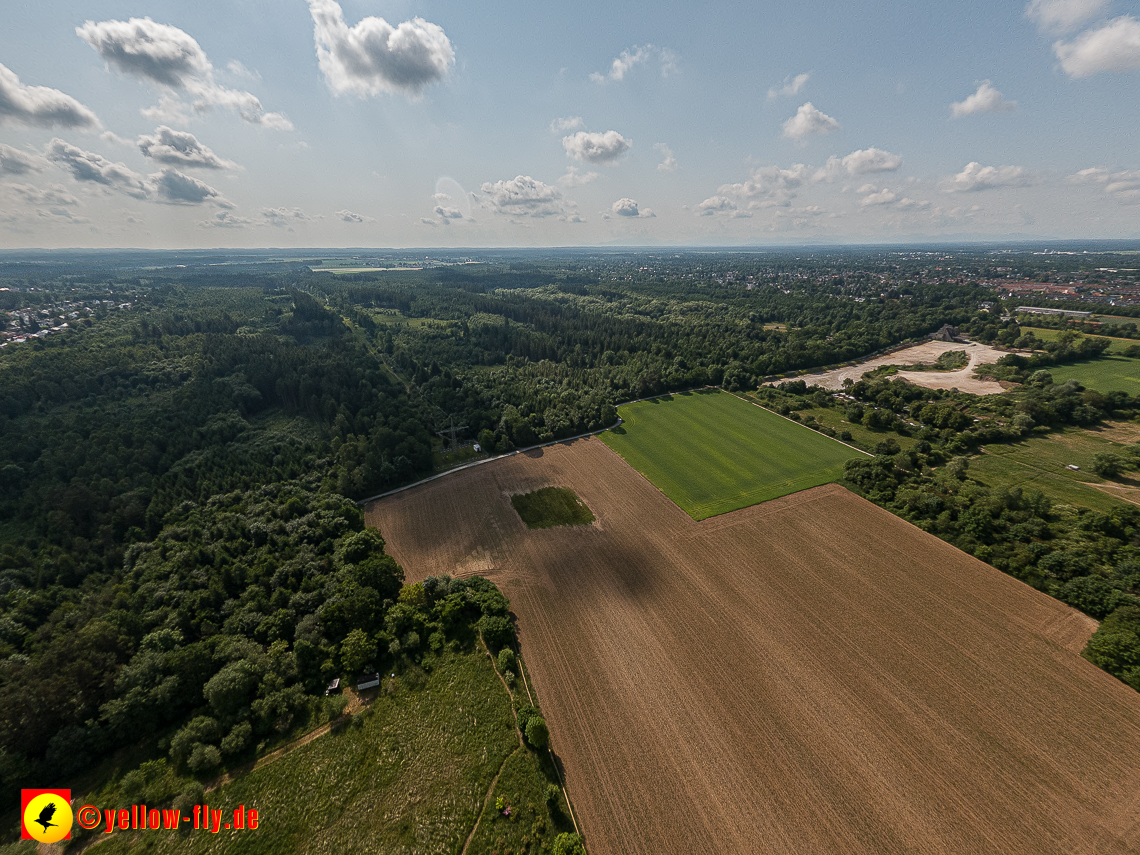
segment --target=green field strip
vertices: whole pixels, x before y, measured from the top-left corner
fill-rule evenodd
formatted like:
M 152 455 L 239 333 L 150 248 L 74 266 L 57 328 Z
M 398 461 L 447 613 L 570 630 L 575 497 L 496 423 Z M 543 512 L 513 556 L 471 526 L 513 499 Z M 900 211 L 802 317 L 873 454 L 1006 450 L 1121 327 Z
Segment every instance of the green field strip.
M 703 519 L 841 479 L 845 462 L 864 453 L 744 400 L 718 390 L 665 397 L 624 405 L 618 409 L 624 425 L 601 436 L 608 446 L 694 519 Z

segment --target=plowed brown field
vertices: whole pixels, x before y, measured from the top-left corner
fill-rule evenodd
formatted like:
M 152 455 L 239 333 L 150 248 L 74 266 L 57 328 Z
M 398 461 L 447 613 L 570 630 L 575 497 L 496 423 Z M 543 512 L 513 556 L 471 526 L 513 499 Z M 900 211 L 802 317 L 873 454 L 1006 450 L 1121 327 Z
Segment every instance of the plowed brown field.
M 594 438 L 481 466 L 381 500 L 367 512 L 413 581 L 432 574 L 482 572 L 511 597 L 526 656 L 592 855 L 627 853 L 875 853 L 1027 854 L 1140 852 L 1140 695 L 1077 656 L 1094 627 L 1086 618 L 836 486 L 820 487 L 697 524 Z M 553 485 L 572 487 L 598 517 L 589 527 L 529 531 L 510 507 L 508 495 Z

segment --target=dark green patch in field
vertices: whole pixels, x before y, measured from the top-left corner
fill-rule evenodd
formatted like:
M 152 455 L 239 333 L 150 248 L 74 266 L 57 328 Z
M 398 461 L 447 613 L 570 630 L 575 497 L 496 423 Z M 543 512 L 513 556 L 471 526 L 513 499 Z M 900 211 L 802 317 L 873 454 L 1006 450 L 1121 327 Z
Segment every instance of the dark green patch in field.
M 549 487 L 525 494 L 516 494 L 511 497 L 511 504 L 528 528 L 537 529 L 561 526 L 585 525 L 595 520 L 594 515 L 581 499 L 569 488 Z

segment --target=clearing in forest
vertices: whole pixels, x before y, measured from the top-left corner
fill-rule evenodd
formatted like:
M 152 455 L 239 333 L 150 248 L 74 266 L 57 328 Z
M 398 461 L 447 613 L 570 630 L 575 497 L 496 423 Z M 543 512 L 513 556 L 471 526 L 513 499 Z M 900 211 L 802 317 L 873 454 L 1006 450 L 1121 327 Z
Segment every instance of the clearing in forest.
M 1140 694 L 1078 656 L 1096 622 L 833 484 L 696 523 L 593 437 L 535 450 L 447 476 L 374 502 L 365 511 L 411 580 L 480 567 L 510 599 L 533 680 L 590 855 L 794 855 L 914 853 L 929 855 L 1127 855 L 1140 849 Z M 590 526 L 529 530 L 512 508 L 508 497 L 552 485 L 569 485 L 598 517 Z
M 694 519 L 699 520 L 842 479 L 845 461 L 863 454 L 859 451 L 719 389 L 650 399 L 618 407 L 623 425 L 602 435 L 604 442 Z

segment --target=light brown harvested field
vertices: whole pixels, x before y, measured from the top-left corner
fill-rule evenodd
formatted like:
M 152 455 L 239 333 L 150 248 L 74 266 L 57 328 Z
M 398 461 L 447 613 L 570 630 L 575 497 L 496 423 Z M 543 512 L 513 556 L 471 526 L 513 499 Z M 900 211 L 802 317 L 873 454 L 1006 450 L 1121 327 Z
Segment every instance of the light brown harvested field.
M 377 502 L 367 512 L 412 580 L 439 573 L 484 572 L 504 588 L 518 617 L 522 644 L 592 855 L 627 853 L 1003 853 L 1123 853 L 1140 851 L 1140 695 L 1078 657 L 1093 622 L 834 485 L 823 487 L 696 523 L 594 438 L 474 468 Z M 550 485 L 572 487 L 594 511 L 597 522 L 580 529 L 526 530 L 506 497 Z
M 972 373 L 980 365 L 995 362 L 1006 353 L 976 342 L 953 342 L 928 341 L 854 365 L 806 375 L 794 379 L 802 379 L 809 385 L 818 385 L 826 389 L 840 390 L 844 379 L 858 381 L 866 371 L 885 365 L 898 365 L 933 364 L 942 353 L 953 351 L 966 351 L 970 361 L 964 368 L 949 372 L 900 372 L 896 375 L 926 388 L 948 389 L 953 388 L 976 394 L 999 394 L 1006 389 L 996 381 L 974 378 Z M 776 380 L 765 385 L 776 385 L 787 380 Z

